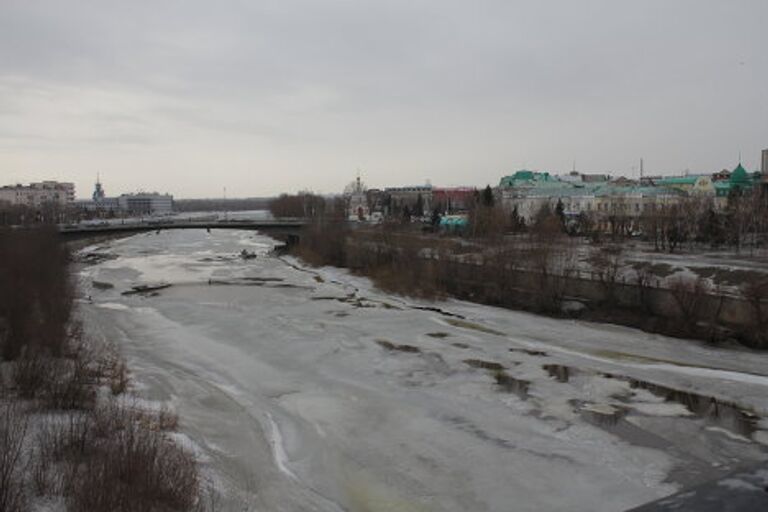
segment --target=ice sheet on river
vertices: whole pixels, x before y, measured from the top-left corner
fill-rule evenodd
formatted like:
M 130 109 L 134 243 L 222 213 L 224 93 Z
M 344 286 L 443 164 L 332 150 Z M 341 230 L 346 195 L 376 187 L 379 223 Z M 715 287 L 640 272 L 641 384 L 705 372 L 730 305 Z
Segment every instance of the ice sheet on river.
M 253 232 L 217 231 L 154 232 L 112 242 L 108 250 L 116 258 L 83 268 L 80 274 L 84 294 L 94 301 L 81 307 L 89 329 L 120 343 L 143 394 L 172 403 L 180 414 L 183 433 L 205 453 L 206 465 L 226 497 L 224 506 L 232 510 L 452 510 L 457 511 L 624 510 L 767 457 L 764 414 L 768 406 L 768 356 L 655 336 L 628 329 L 552 319 L 456 301 L 424 303 L 376 292 L 367 280 L 336 269 L 305 269 L 296 261 L 267 256 L 272 241 Z M 154 296 L 120 295 L 131 287 L 157 281 L 173 284 Z M 245 245 L 256 250 L 258 257 L 247 261 L 236 257 Z M 92 288 L 93 280 L 112 283 L 114 288 Z

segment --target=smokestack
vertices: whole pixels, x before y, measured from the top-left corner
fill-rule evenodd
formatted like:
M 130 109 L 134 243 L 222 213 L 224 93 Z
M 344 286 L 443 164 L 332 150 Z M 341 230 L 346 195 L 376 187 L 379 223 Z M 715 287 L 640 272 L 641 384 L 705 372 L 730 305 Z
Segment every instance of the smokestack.
M 764 178 L 764 179 L 768 179 L 768 149 L 764 149 L 762 152 L 762 159 L 761 172 Z

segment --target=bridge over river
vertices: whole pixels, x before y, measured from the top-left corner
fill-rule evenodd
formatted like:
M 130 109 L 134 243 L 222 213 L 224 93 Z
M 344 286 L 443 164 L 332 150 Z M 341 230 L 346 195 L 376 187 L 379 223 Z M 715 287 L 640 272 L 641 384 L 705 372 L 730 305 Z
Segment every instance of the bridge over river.
M 126 222 L 120 221 L 106 221 L 88 224 L 84 223 L 76 224 L 59 225 L 58 229 L 62 236 L 73 239 L 90 237 L 96 235 L 107 235 L 165 230 L 194 229 L 203 229 L 207 230 L 218 229 L 255 230 L 271 236 L 289 239 L 296 239 L 299 235 L 300 231 L 307 223 L 307 219 L 297 218 L 267 219 L 256 220 L 200 219 L 192 218 L 188 219 L 157 219 Z

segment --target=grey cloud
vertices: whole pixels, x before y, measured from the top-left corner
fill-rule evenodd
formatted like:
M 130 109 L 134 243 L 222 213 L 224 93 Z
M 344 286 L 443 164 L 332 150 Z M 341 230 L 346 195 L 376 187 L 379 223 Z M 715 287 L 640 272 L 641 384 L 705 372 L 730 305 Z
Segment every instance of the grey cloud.
M 599 171 L 627 171 L 641 155 L 665 173 L 687 168 L 709 170 L 730 164 L 739 150 L 754 161 L 758 150 L 768 145 L 768 61 L 764 41 L 768 5 L 765 1 L 651 0 L 640 2 L 605 0 L 485 1 L 404 1 L 303 0 L 210 2 L 201 0 L 37 2 L 6 0 L 0 6 L 0 86 L 13 80 L 30 88 L 0 88 L 0 129 L 7 139 L 42 140 L 39 146 L 4 151 L 0 166 L 22 164 L 83 168 L 83 183 L 90 179 L 93 166 L 112 169 L 136 189 L 140 180 L 156 180 L 170 191 L 179 186 L 175 172 L 157 172 L 172 162 L 202 176 L 212 164 L 222 169 L 216 177 L 254 195 L 305 186 L 327 191 L 341 188 L 358 165 L 370 169 L 369 184 L 388 184 L 422 175 L 436 182 L 483 184 L 524 163 L 533 167 L 567 169 L 574 158 Z M 123 153 L 117 163 L 111 148 L 137 144 L 157 153 Z M 54 90 L 64 114 L 34 93 Z M 206 195 L 204 179 L 185 194 Z M 63 135 L 47 148 L 44 142 L 52 130 Z M 275 179 L 254 180 L 259 171 Z M 65 141 L 77 146 L 78 151 L 67 151 Z

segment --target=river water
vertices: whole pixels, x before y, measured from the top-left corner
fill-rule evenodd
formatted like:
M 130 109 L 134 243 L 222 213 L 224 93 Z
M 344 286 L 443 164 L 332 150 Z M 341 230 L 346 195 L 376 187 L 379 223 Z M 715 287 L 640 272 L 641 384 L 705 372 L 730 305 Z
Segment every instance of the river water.
M 138 235 L 85 249 L 87 263 L 80 269 L 81 313 L 88 333 L 119 345 L 132 370 L 133 392 L 145 400 L 168 405 L 181 415 L 179 438 L 198 454 L 204 471 L 220 494 L 222 510 L 305 511 L 616 511 L 638 505 L 768 458 L 768 355 L 667 338 L 620 327 L 553 319 L 453 300 L 431 303 L 381 293 L 365 279 L 334 268 L 310 269 L 293 259 L 272 256 L 273 240 L 252 232 L 179 230 Z M 171 287 L 124 295 L 135 286 L 162 284 Z M 243 249 L 256 257 L 240 258 Z

